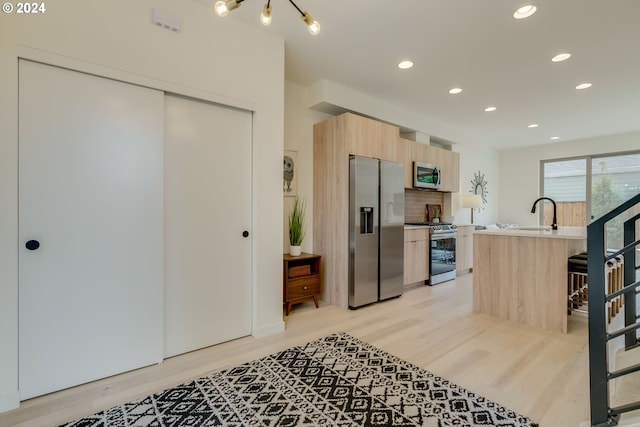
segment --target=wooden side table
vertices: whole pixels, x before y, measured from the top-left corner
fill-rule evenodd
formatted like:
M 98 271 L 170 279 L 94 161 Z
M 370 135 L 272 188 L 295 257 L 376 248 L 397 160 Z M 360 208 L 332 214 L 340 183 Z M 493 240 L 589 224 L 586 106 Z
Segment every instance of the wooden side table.
M 318 309 L 318 297 L 320 294 L 320 264 L 321 256 L 309 253 L 303 253 L 299 256 L 291 256 L 288 254 L 283 254 L 283 300 L 286 305 L 286 315 L 288 315 L 293 304 L 312 299 Z

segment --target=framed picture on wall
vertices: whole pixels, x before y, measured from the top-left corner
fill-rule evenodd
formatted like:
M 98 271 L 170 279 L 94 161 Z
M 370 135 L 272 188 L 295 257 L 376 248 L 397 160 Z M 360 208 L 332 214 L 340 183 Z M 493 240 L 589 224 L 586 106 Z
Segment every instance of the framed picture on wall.
M 297 196 L 297 176 L 298 172 L 297 153 L 296 151 L 286 151 L 285 149 L 284 154 L 283 181 L 283 196 Z

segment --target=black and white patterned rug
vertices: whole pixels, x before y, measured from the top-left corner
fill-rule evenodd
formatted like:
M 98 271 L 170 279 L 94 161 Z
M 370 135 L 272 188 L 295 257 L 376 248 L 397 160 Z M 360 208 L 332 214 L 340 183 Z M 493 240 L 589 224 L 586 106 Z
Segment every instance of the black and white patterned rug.
M 312 426 L 417 426 L 435 427 L 456 426 L 509 426 L 514 427 L 537 426 L 531 420 L 366 343 L 344 333 L 339 333 L 241 365 L 208 376 L 64 425 L 68 427 L 211 426 L 263 426 L 267 427 Z

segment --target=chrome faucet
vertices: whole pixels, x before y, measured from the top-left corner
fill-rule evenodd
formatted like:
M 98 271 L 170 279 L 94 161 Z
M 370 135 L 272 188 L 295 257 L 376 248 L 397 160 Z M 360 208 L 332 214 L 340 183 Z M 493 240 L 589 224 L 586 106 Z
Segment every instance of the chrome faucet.
M 553 204 L 553 216 L 552 225 L 551 223 L 552 230 L 556 230 L 558 229 L 557 220 L 557 209 L 556 202 L 552 199 L 548 197 L 541 197 L 534 201 L 531 211 L 531 213 L 536 213 L 536 205 L 539 201 L 544 200 L 548 200 L 552 202 Z

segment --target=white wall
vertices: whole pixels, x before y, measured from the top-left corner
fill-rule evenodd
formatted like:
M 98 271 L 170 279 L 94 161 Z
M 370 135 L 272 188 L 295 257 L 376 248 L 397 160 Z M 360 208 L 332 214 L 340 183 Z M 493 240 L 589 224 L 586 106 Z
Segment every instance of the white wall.
M 230 19 L 221 19 L 201 4 L 192 1 L 156 0 L 113 0 L 107 1 L 58 0 L 46 3 L 47 11 L 40 15 L 0 14 L 0 156 L 0 412 L 18 404 L 18 364 L 17 197 L 17 102 L 18 55 L 168 90 L 209 99 L 254 110 L 254 228 L 254 285 L 253 330 L 256 335 L 282 330 L 282 212 L 279 201 L 281 196 L 284 106 L 284 41 Z M 155 7 L 182 18 L 182 33 L 175 33 L 151 25 L 151 9 Z
M 313 147 L 313 125 L 330 117 L 331 116 L 308 108 L 308 87 L 286 81 L 285 86 L 285 104 L 284 149 L 296 151 L 298 155 L 297 176 L 298 196 L 306 202 L 307 233 L 302 245 L 302 252 L 312 252 L 313 244 Z M 283 197 L 283 247 L 286 253 L 289 249 L 288 232 L 288 215 L 293 206 L 294 197 Z
M 341 85 L 329 80 L 324 79 L 317 82 L 309 88 L 309 101 L 312 108 L 334 114 L 340 110 L 345 110 L 375 118 L 397 126 L 409 132 L 416 131 L 426 135 L 438 136 L 447 135 L 447 139 L 459 143 L 474 142 L 474 135 L 453 123 L 445 122 L 435 117 L 427 117 L 404 107 L 392 104 L 380 98 Z
M 562 158 L 587 155 L 603 154 L 636 150 L 640 147 L 640 132 L 626 134 L 606 136 L 581 140 L 533 146 L 517 149 L 499 151 L 499 180 L 498 191 L 500 195 L 499 202 L 500 222 L 517 223 L 523 225 L 537 225 L 538 215 L 530 213 L 532 204 L 539 196 L 540 181 L 539 177 L 541 160 Z
M 487 185 L 485 186 L 487 203 L 479 210 L 474 210 L 474 224 L 479 225 L 484 225 L 499 222 L 498 210 L 499 206 L 498 181 L 498 154 L 495 150 L 485 147 L 473 147 L 456 143 L 453 150 L 460 153 L 460 193 L 451 193 L 451 212 L 456 217 L 455 224 L 471 224 L 471 210 L 468 208 L 462 208 L 462 198 L 464 195 L 473 194 L 471 182 L 474 178 L 474 174 L 480 173 L 484 175 Z M 444 202 L 447 203 L 447 197 Z

